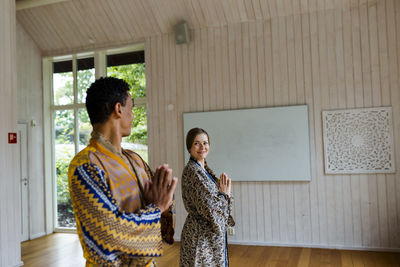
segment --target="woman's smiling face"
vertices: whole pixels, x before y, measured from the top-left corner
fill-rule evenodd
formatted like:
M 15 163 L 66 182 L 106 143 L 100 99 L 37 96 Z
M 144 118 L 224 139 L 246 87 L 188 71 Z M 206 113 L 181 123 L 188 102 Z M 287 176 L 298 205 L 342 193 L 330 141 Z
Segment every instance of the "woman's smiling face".
M 191 156 L 200 162 L 203 162 L 207 156 L 209 151 L 209 143 L 207 135 L 203 133 L 201 133 L 196 136 L 191 147 L 190 152 Z

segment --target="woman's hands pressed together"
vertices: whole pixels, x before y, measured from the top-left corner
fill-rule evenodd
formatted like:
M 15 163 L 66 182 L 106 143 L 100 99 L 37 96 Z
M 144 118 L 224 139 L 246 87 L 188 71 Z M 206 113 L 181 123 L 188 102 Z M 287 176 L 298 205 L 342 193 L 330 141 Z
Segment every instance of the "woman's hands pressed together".
M 219 192 L 227 194 L 229 196 L 230 196 L 231 188 L 231 180 L 226 173 L 222 173 L 220 176 L 218 183 L 218 186 Z

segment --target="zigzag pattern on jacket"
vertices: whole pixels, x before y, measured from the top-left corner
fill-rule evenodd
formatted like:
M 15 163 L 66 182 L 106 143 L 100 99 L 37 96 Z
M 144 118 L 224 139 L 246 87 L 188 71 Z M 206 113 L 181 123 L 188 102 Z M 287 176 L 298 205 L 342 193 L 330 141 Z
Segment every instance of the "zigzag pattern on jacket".
M 84 253 L 84 257 L 104 266 L 119 266 L 129 258 L 137 256 L 142 257 L 154 257 L 161 256 L 162 252 L 161 229 L 160 218 L 161 214 L 160 209 L 153 205 L 149 205 L 137 212 L 128 214 L 120 211 L 117 205 L 117 202 L 112 196 L 111 190 L 107 187 L 104 171 L 97 166 L 88 162 L 88 153 L 93 152 L 93 147 L 88 147 L 77 155 L 71 163 L 69 170 L 69 181 L 70 193 L 77 224 L 77 229 Z

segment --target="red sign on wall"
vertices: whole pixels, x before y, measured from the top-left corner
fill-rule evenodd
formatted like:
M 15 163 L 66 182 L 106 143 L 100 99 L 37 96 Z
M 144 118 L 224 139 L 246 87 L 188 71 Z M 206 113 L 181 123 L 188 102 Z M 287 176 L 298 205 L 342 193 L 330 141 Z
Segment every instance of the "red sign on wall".
M 16 144 L 17 142 L 17 133 L 8 133 L 8 143 L 11 144 Z

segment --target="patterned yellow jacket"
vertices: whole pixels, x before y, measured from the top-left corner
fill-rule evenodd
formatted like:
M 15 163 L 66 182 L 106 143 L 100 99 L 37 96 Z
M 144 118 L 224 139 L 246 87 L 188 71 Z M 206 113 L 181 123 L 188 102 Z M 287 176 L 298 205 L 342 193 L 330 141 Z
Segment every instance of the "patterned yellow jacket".
M 145 173 L 134 173 L 121 158 L 107 150 L 98 142 L 92 139 L 87 147 L 75 156 L 70 165 L 68 174 L 70 194 L 77 225 L 77 230 L 83 250 L 84 256 L 87 261 L 102 266 L 120 266 L 130 262 L 135 258 L 147 259 L 145 263 L 152 264 L 154 257 L 161 256 L 162 252 L 161 221 L 161 210 L 152 204 L 145 206 L 140 201 L 139 179 L 149 179 Z M 143 169 L 143 160 L 135 158 L 135 153 L 128 151 L 131 159 Z M 127 206 L 124 202 L 127 196 L 132 196 L 138 200 Z M 115 187 L 123 188 L 121 195 L 115 194 Z M 128 186 L 124 185 L 128 180 Z

